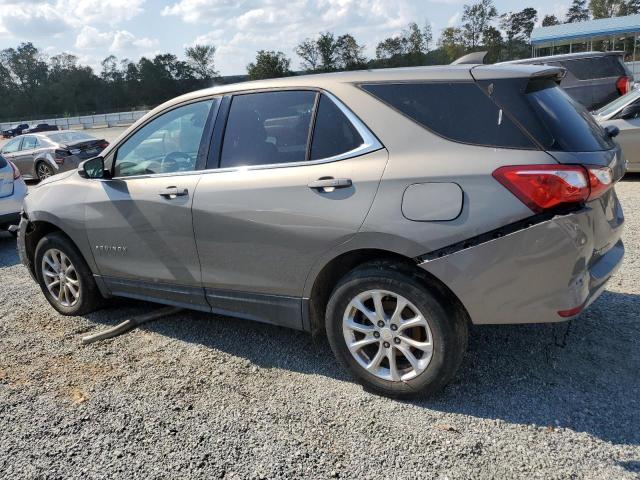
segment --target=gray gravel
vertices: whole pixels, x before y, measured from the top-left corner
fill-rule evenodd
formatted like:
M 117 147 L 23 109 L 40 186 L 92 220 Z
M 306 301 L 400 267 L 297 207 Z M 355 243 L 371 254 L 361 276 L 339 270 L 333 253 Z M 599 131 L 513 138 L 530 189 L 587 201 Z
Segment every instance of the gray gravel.
M 155 308 L 148 304 L 119 301 L 109 309 L 83 317 L 67 318 L 54 313 L 17 259 L 13 238 L 0 235 L 0 477 L 7 478 L 426 478 L 580 478 L 625 479 L 640 478 L 640 176 L 617 186 L 627 215 L 625 264 L 605 294 L 567 330 L 566 325 L 475 327 L 471 333 L 469 352 L 456 380 L 436 400 L 401 403 L 366 393 L 338 368 L 325 341 L 314 341 L 305 334 L 260 324 L 187 312 L 147 325 L 122 337 L 89 346 L 80 345 L 80 336 L 115 324 L 131 315 Z

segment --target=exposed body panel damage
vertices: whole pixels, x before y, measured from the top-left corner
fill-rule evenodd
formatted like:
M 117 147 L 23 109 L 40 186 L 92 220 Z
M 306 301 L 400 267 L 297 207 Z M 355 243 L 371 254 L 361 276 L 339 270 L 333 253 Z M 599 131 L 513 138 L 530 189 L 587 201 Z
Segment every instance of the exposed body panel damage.
M 474 324 L 504 324 L 558 322 L 566 319 L 557 312 L 592 303 L 601 293 L 607 281 L 619 268 L 624 251 L 620 237 L 622 233 L 623 218 L 619 207 L 614 219 L 607 222 L 617 233 L 605 246 L 596 244 L 598 225 L 592 214 L 592 208 L 586 208 L 578 212 L 556 216 L 540 223 L 447 255 L 443 257 L 424 261 L 419 266 L 439 279 L 453 291 L 468 311 Z

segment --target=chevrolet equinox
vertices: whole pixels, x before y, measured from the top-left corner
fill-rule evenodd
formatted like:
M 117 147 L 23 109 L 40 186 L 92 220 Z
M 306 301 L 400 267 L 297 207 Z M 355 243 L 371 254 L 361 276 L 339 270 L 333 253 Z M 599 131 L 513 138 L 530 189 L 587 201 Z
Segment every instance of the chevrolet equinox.
M 300 76 L 218 87 L 184 95 L 159 106 L 135 124 L 99 156 L 85 161 L 77 170 L 55 175 L 34 188 L 25 200 L 19 231 L 19 254 L 53 308 L 65 315 L 83 315 L 101 306 L 105 297 L 129 297 L 325 334 L 339 362 L 370 390 L 396 397 L 435 393 L 453 378 L 466 350 L 468 325 L 555 322 L 573 318 L 598 297 L 623 260 L 622 211 L 613 186 L 624 175 L 625 161 L 612 136 L 558 86 L 564 71 L 557 67 L 521 65 L 484 66 L 456 65 Z

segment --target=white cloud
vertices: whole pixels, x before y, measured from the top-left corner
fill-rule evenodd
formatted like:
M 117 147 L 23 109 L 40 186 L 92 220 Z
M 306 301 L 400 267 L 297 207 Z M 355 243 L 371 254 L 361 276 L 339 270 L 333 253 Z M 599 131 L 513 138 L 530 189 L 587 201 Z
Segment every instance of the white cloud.
M 105 49 L 112 53 L 116 53 L 125 52 L 129 53 L 133 51 L 148 50 L 158 45 L 158 40 L 146 37 L 138 38 L 133 34 L 125 30 L 119 30 L 103 32 L 92 26 L 84 26 L 76 37 L 75 48 L 79 50 Z
M 142 6 L 145 0 L 43 0 L 32 2 L 10 0 L 4 2 L 0 11 L 0 32 L 5 31 L 16 38 L 29 39 L 59 35 L 68 31 L 80 28 L 88 24 L 97 24 L 114 25 L 120 22 L 131 19 L 142 12 Z
M 450 17 L 447 23 L 448 28 L 449 27 L 453 27 L 459 24 L 460 22 L 461 17 L 461 13 L 460 12 L 456 12 L 455 14 Z

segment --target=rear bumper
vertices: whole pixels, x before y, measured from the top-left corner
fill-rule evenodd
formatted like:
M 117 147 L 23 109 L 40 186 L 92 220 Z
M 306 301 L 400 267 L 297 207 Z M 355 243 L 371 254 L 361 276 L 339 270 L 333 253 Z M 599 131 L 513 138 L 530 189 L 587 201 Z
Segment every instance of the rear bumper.
M 608 280 L 620 267 L 624 254 L 624 247 L 621 239 L 623 220 L 618 204 L 616 219 L 601 225 L 591 208 L 554 218 L 493 240 L 432 260 L 421 263 L 421 267 L 441 280 L 456 294 L 467 310 L 474 324 L 510 324 L 559 322 L 569 319 L 579 313 L 562 316 L 558 313 L 588 306 L 602 293 Z M 597 243 L 596 238 L 602 238 L 605 226 L 607 241 Z

